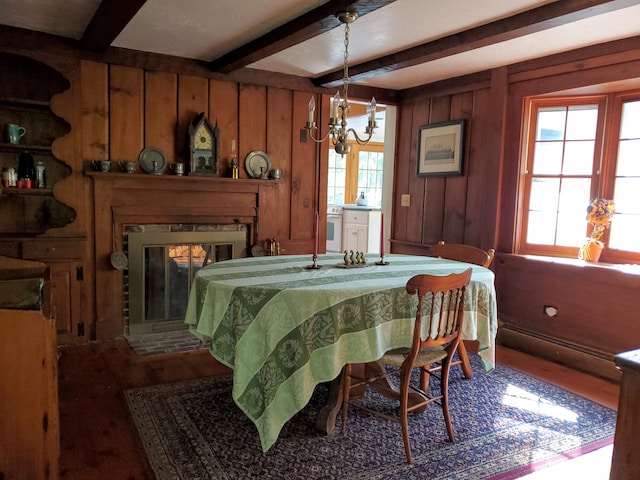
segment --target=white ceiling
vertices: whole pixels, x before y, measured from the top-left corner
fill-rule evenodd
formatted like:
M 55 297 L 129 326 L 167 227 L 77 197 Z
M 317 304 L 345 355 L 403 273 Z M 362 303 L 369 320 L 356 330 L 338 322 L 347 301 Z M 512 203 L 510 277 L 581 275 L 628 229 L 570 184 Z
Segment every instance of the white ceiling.
M 114 40 L 111 46 L 210 61 L 325 3 L 317 0 L 148 0 Z M 404 89 L 448 78 L 607 41 L 640 35 L 640 0 L 628 7 L 499 43 L 446 57 L 415 66 L 381 74 L 354 83 L 390 89 Z M 356 64 L 520 13 L 553 2 L 536 0 L 398 0 L 360 18 L 350 26 L 350 64 Z M 80 39 L 101 2 L 97 0 L 0 0 L 0 24 L 29 29 L 76 39 Z M 314 77 L 342 68 L 345 28 L 341 26 L 249 65 L 253 68 L 309 77 Z

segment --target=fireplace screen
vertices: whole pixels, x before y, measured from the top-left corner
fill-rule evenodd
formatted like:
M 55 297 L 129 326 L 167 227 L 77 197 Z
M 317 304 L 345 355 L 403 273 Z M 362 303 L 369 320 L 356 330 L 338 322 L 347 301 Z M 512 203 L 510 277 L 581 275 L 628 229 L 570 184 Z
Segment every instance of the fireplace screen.
M 196 271 L 209 264 L 244 256 L 246 249 L 246 230 L 236 232 L 212 232 L 130 233 L 128 237 L 129 265 L 128 299 L 129 307 L 129 335 L 181 329 L 186 327 L 184 321 L 191 284 Z

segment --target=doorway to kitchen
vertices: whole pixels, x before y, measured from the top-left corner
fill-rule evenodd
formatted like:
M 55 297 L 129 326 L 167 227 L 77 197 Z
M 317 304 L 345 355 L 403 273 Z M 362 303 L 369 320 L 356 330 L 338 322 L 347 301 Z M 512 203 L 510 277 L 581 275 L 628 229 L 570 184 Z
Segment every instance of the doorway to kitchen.
M 359 145 L 355 142 L 350 142 L 351 152 L 347 155 L 337 155 L 332 144 L 328 142 L 327 221 L 327 242 L 326 247 L 328 252 L 344 251 L 345 247 L 344 208 L 350 209 L 358 206 L 384 214 L 385 232 L 390 232 L 391 216 L 396 123 L 396 106 L 379 105 L 375 115 L 377 127 L 370 142 L 366 145 Z M 367 122 L 367 115 L 363 114 L 348 117 L 349 127 L 360 133 L 364 132 Z M 387 239 L 385 249 L 389 252 Z M 364 196 L 364 200 L 358 197 Z

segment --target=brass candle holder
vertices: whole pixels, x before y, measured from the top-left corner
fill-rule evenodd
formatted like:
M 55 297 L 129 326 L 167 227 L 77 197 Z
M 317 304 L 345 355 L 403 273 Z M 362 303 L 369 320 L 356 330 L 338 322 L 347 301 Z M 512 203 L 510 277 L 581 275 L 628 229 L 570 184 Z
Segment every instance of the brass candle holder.
M 376 265 L 384 266 L 389 264 L 390 263 L 385 261 L 385 256 L 383 252 L 379 261 L 375 262 Z
M 318 265 L 317 260 L 318 259 L 317 255 L 314 254 L 312 258 L 313 263 L 312 264 L 305 267 L 307 269 L 318 269 L 322 268 L 322 265 Z

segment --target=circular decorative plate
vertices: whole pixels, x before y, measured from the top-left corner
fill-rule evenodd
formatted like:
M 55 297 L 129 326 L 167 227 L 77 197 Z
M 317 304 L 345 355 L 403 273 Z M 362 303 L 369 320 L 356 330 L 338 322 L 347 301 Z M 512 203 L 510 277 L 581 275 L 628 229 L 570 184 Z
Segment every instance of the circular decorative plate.
M 258 257 L 265 256 L 265 252 L 262 246 L 258 245 L 254 245 L 251 250 L 252 256 L 254 257 Z
M 142 150 L 139 156 L 139 161 L 141 169 L 146 173 L 160 175 L 165 171 L 168 165 L 167 157 L 161 149 L 154 147 L 149 147 Z
M 259 151 L 252 151 L 247 156 L 245 160 L 245 167 L 249 175 L 253 178 L 266 178 L 266 177 L 271 169 L 271 164 L 269 156 L 265 152 Z

